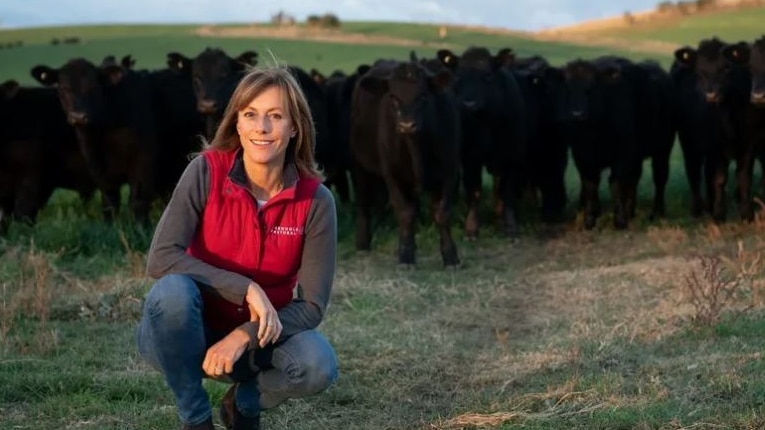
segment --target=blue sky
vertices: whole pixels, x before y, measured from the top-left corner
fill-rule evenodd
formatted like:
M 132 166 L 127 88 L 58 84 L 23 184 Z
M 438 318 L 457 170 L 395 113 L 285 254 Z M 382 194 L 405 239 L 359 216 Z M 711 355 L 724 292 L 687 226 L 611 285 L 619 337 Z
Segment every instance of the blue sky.
M 343 20 L 369 20 L 415 22 L 458 23 L 534 31 L 549 27 L 570 24 L 584 20 L 652 9 L 658 0 L 399 0 L 202 0 L 0 0 L 0 27 L 17 27 L 95 23 L 210 23 L 266 21 L 275 12 L 283 10 L 301 20 L 310 14 L 335 13 Z

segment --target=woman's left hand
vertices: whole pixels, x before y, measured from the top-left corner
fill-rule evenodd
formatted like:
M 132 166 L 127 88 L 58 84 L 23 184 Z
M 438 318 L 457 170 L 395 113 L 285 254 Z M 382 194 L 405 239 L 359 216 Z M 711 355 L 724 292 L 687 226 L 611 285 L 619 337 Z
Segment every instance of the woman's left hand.
M 211 376 L 220 376 L 224 374 L 228 374 L 232 372 L 234 363 L 244 354 L 249 342 L 249 335 L 241 329 L 235 329 L 225 337 L 216 343 L 207 350 L 202 366 L 205 373 Z

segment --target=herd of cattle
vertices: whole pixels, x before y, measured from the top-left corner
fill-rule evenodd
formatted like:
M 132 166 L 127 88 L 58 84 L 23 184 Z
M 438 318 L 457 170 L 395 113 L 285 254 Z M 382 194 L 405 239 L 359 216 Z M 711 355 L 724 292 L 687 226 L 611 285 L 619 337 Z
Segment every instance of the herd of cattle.
M 460 264 L 451 232 L 451 214 L 458 196 L 466 202 L 465 233 L 469 239 L 479 234 L 479 207 L 483 197 L 482 170 L 494 178 L 495 213 L 509 237 L 518 236 L 517 205 L 522 194 L 531 190 L 540 195 L 540 218 L 546 222 L 563 222 L 568 201 L 563 175 L 571 158 L 581 180 L 580 204 L 586 229 L 593 228 L 601 211 L 598 193 L 600 177 L 608 169 L 614 228 L 624 228 L 635 214 L 636 192 L 644 160 L 651 159 L 654 187 L 652 217 L 664 216 L 670 154 L 677 135 L 683 152 L 693 215 L 709 212 L 717 223 L 726 220 L 726 186 L 729 164 L 735 160 L 738 209 L 743 220 L 753 219 L 752 176 L 754 159 L 765 160 L 765 38 L 731 45 L 716 38 L 702 40 L 696 48 L 679 48 L 669 72 L 653 61 L 635 62 L 615 55 L 575 60 L 556 68 L 539 56 L 520 58 L 507 48 L 493 54 L 486 48 L 472 47 L 459 54 L 440 49 L 432 59 L 384 60 L 359 66 L 352 74 L 336 72 L 329 76 L 291 66 L 309 101 L 317 129 L 316 156 L 340 199 L 356 203 L 356 248 L 369 249 L 371 241 L 371 217 L 382 194 L 393 207 L 399 226 L 398 262 L 407 266 L 415 262 L 414 229 L 421 195 L 430 196 L 445 266 Z M 211 137 L 236 83 L 249 66 L 257 64 L 257 53 L 248 50 L 233 59 L 222 50 L 207 48 L 192 59 L 177 53 L 167 54 L 167 67 L 160 70 L 136 70 L 133 59 L 108 57 L 99 65 L 78 57 L 57 68 L 38 64 L 30 73 L 42 86 L 22 87 L 12 79 L 0 84 L 0 234 L 11 217 L 32 222 L 57 187 L 76 190 L 85 200 L 100 190 L 105 219 L 111 219 L 120 206 L 120 187 L 129 185 L 129 206 L 136 219 L 145 220 L 153 200 L 168 198 L 191 153 L 200 150 L 200 136 Z

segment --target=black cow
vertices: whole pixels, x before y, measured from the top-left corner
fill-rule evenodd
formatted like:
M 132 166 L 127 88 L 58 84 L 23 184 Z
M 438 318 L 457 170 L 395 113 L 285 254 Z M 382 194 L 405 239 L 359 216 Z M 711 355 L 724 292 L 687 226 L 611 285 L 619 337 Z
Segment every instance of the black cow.
M 415 263 L 415 249 L 414 230 L 419 198 L 422 192 L 429 192 L 432 197 L 434 220 L 439 229 L 442 259 L 445 266 L 453 267 L 459 264 L 456 246 L 451 235 L 451 212 L 459 181 L 459 149 L 460 127 L 458 104 L 449 87 L 452 81 L 451 72 L 445 71 L 435 74 L 424 68 L 413 58 L 410 62 L 380 61 L 358 80 L 353 94 L 351 121 L 350 145 L 354 160 L 353 174 L 357 212 L 356 248 L 363 250 L 369 249 L 371 242 L 370 215 L 375 193 L 376 178 L 383 177 L 399 223 L 399 239 L 398 260 L 401 265 L 410 266 Z
M 741 101 L 748 98 L 748 92 L 733 85 L 743 80 L 734 76 L 742 73 L 741 68 L 733 68 L 722 52 L 729 44 L 715 37 L 700 41 L 697 49 L 686 46 L 675 51 L 675 58 L 670 72 L 676 89 L 676 118 L 680 143 L 683 151 L 687 177 L 689 182 L 692 202 L 692 215 L 699 216 L 705 206 L 710 210 L 715 221 L 722 222 L 726 217 L 725 187 L 727 183 L 729 162 L 735 155 L 738 138 L 733 120 L 746 103 Z M 705 181 L 707 201 L 705 205 L 700 192 L 702 173 Z M 737 44 L 739 50 L 745 47 L 741 44 Z
M 156 180 L 158 190 L 164 198 L 168 198 L 188 163 L 190 154 L 202 149 L 202 137 L 206 136 L 207 130 L 206 118 L 198 109 L 192 81 L 192 60 L 170 52 L 167 56 L 167 68 L 149 71 L 149 79 L 151 84 L 155 109 L 158 148 L 157 149 L 157 163 L 158 167 Z
M 0 235 L 4 232 L 11 218 L 30 223 L 34 221 L 39 210 L 43 208 L 55 188 L 61 187 L 78 191 L 83 199 L 89 198 L 95 189 L 95 185 L 87 170 L 84 159 L 79 151 L 74 130 L 70 127 L 62 110 L 55 90 L 47 88 L 20 87 L 14 80 L 0 84 Z
M 98 66 L 83 58 L 72 59 L 59 69 L 41 65 L 35 66 L 31 72 L 32 76 L 44 85 L 57 86 L 60 101 L 69 122 L 75 129 L 80 150 L 87 163 L 88 169 L 101 192 L 105 218 L 111 221 L 120 207 L 120 187 L 126 183 L 130 186 L 129 204 L 134 217 L 140 221 L 146 221 L 151 202 L 156 197 L 155 190 L 156 134 L 150 82 L 147 77 L 115 63 L 109 56 L 102 65 Z
M 448 50 L 439 50 L 437 56 L 443 64 L 456 74 L 455 91 L 460 103 L 462 127 L 461 157 L 463 170 L 463 182 L 468 209 L 466 224 L 466 235 L 469 240 L 477 237 L 480 223 L 478 213 L 482 192 L 482 173 L 484 166 L 497 182 L 496 195 L 498 202 L 496 210 L 503 221 L 504 230 L 512 239 L 520 235 L 515 214 L 516 210 L 518 184 L 522 178 L 526 143 L 525 107 L 522 93 L 512 73 L 506 68 L 509 51 L 501 51 L 493 57 L 486 48 L 470 47 L 460 57 Z
M 243 75 L 247 67 L 256 65 L 258 54 L 254 51 L 246 51 L 235 58 L 231 58 L 222 49 L 208 47 L 191 60 L 181 54 L 174 52 L 168 54 L 168 65 L 171 70 L 181 74 L 188 74 L 187 65 L 191 64 L 190 78 L 196 98 L 196 106 L 199 112 L 204 115 L 206 127 L 205 137 L 210 141 L 213 137 L 219 121 L 236 85 Z
M 565 89 L 560 93 L 558 114 L 564 125 L 564 135 L 571 149 L 573 160 L 579 173 L 581 184 L 580 204 L 584 212 L 584 224 L 586 229 L 593 229 L 601 210 L 598 192 L 601 174 L 606 169 L 610 170 L 609 183 L 613 203 L 614 225 L 617 229 L 626 228 L 630 217 L 635 216 L 636 192 L 641 173 L 643 156 L 651 151 L 644 149 L 646 137 L 641 134 L 650 135 L 649 131 L 640 131 L 644 127 L 653 127 L 652 121 L 643 114 L 649 100 L 643 100 L 641 92 L 646 91 L 650 83 L 647 72 L 624 58 L 605 56 L 589 61 L 579 59 L 569 62 L 562 70 Z M 661 191 L 655 197 L 663 200 L 663 187 L 667 181 L 660 172 L 658 176 Z M 654 207 L 664 207 L 662 202 Z
M 755 158 L 759 157 L 762 162 L 765 155 L 765 35 L 750 44 L 743 42 L 722 48 L 723 55 L 735 68 L 731 74 L 732 112 L 736 138 L 734 147 L 727 148 L 726 155 L 736 160 L 738 200 L 742 219 L 751 221 L 754 216 L 751 192 L 751 183 Z
M 325 147 L 317 146 L 317 158 L 324 167 L 328 186 L 334 186 L 342 202 L 350 202 L 350 196 L 349 176 L 351 169 L 351 155 L 349 141 L 350 137 L 351 107 L 353 91 L 358 79 L 370 69 L 369 65 L 360 65 L 355 72 L 348 75 L 340 71 L 336 71 L 323 81 L 328 104 L 328 117 L 330 132 L 330 138 Z
M 565 172 L 568 162 L 568 147 L 562 135 L 562 127 L 556 116 L 556 101 L 561 88 L 560 80 L 551 77 L 552 66 L 541 56 L 514 59 L 511 68 L 522 92 L 526 109 L 527 142 L 526 161 L 524 168 L 524 188 L 528 188 L 536 196 L 537 190 L 541 196 L 541 221 L 553 223 L 565 221 L 565 209 L 568 201 L 565 183 Z

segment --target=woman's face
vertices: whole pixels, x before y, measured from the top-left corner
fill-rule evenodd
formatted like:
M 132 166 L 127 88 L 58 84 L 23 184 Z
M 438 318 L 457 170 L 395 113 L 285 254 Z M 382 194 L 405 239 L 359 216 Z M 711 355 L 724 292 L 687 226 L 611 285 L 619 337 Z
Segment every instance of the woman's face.
M 295 129 L 286 106 L 286 98 L 279 86 L 273 86 L 266 89 L 257 96 L 244 108 L 237 113 L 237 129 L 243 149 L 245 162 L 252 165 L 262 165 L 268 167 L 282 167 L 286 156 L 286 152 L 290 139 L 295 134 Z

